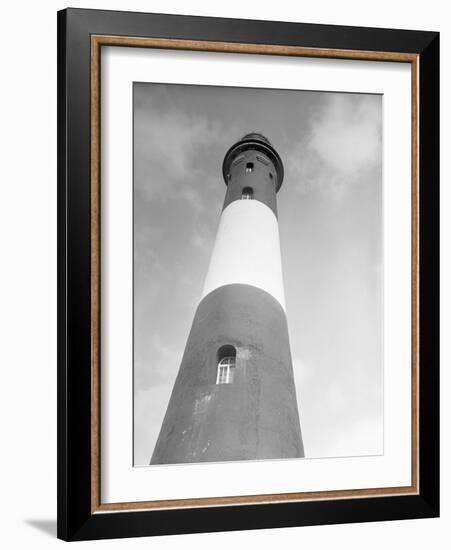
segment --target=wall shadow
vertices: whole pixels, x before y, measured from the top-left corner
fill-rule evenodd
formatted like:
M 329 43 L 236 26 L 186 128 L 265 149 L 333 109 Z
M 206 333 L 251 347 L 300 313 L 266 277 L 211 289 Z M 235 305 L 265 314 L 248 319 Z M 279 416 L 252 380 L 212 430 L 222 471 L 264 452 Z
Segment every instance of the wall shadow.
M 57 534 L 57 523 L 56 519 L 25 519 L 25 523 L 39 530 L 45 534 L 56 538 Z

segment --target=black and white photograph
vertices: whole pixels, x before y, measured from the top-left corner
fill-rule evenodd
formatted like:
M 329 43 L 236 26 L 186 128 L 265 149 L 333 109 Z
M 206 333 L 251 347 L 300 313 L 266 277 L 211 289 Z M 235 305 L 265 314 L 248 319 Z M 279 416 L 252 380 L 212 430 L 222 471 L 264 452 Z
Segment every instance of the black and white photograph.
M 83 543 L 82 550 L 213 550 L 325 548 L 360 550 L 446 548 L 451 537 L 451 400 L 446 393 L 451 384 L 451 185 L 450 131 L 451 35 L 446 2 L 406 3 L 381 0 L 374 6 L 355 0 L 311 2 L 93 0 L 25 2 L 2 5 L 2 163 L 1 235 L 2 389 L 1 542 L 5 550 L 52 550 L 66 542 Z
M 372 456 L 384 454 L 383 381 L 383 237 L 382 94 L 373 94 L 133 82 L 133 94 L 133 465 L 139 467 L 189 463 Z

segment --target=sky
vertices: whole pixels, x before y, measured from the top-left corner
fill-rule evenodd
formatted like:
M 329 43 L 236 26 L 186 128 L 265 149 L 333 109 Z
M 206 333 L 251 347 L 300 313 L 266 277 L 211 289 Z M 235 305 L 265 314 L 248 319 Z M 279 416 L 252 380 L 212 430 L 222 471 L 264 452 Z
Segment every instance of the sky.
M 148 465 L 157 439 L 204 282 L 226 190 L 221 171 L 223 158 L 228 148 L 245 134 L 254 131 L 264 134 L 276 148 L 285 166 L 284 182 L 278 194 L 278 213 L 288 326 L 302 433 L 307 459 L 381 454 L 383 450 L 382 210 L 382 95 L 143 83 L 134 83 L 134 465 Z

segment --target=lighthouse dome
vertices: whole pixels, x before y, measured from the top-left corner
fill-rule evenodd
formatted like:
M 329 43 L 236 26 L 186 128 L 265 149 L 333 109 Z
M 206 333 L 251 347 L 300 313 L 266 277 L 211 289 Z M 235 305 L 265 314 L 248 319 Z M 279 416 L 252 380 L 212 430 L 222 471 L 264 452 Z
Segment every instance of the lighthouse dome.
M 252 150 L 259 151 L 265 154 L 273 164 L 277 175 L 276 193 L 281 188 L 284 175 L 284 169 L 282 161 L 276 150 L 269 140 L 262 134 L 258 132 L 251 132 L 246 134 L 229 149 L 226 154 L 223 163 L 223 176 L 226 184 L 228 184 L 228 176 L 231 165 L 236 157 L 246 151 Z
M 250 140 L 255 141 L 261 141 L 271 146 L 272 146 L 271 142 L 262 134 L 257 132 L 252 132 L 247 134 L 242 137 L 241 141 L 246 141 Z

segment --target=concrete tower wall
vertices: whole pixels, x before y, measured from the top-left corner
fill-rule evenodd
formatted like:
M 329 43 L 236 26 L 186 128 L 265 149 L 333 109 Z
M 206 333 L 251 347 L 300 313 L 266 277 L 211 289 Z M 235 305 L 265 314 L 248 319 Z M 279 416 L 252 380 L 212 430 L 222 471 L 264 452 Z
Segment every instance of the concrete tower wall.
M 152 464 L 302 457 L 303 451 L 285 313 L 278 301 L 266 292 L 248 285 L 227 285 L 216 289 L 201 301 L 197 309 L 180 368 L 152 459 Z M 235 346 L 237 357 L 233 384 L 216 384 L 218 352 L 224 345 Z

